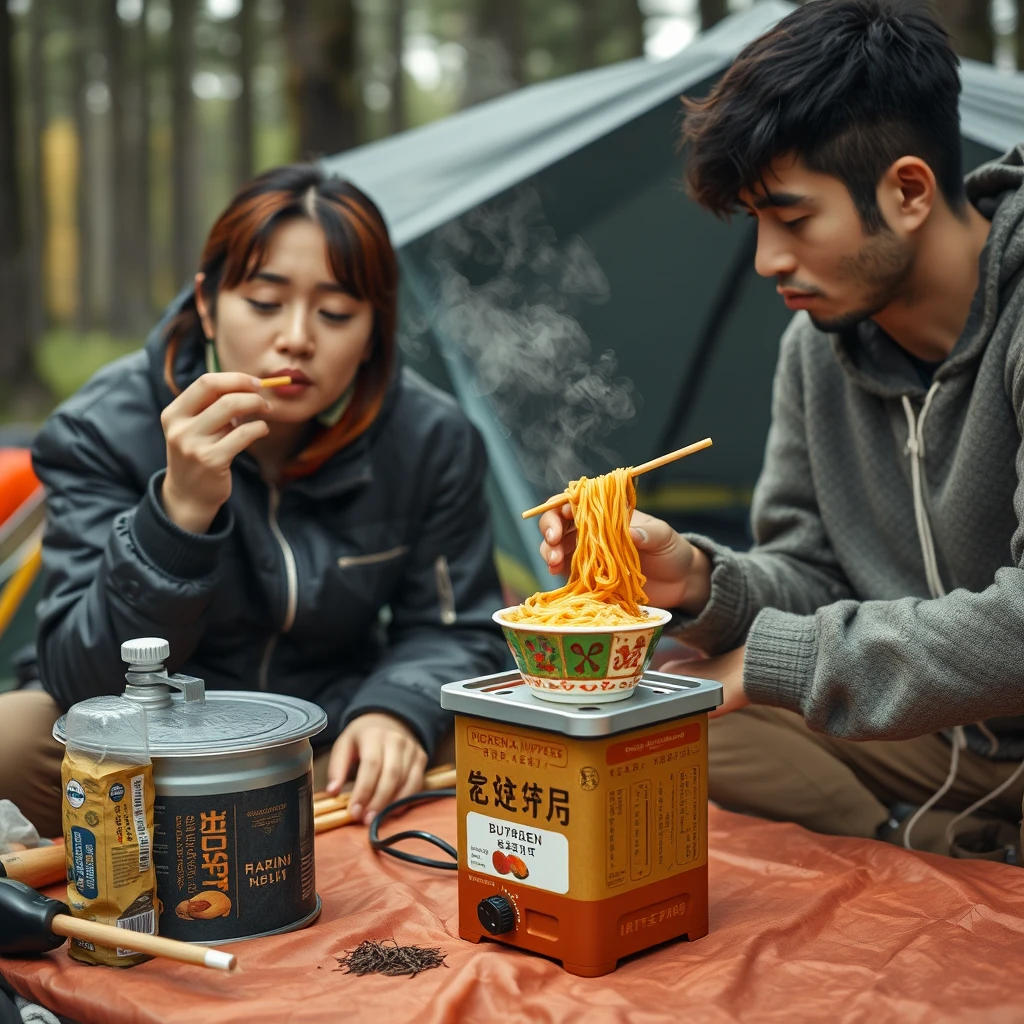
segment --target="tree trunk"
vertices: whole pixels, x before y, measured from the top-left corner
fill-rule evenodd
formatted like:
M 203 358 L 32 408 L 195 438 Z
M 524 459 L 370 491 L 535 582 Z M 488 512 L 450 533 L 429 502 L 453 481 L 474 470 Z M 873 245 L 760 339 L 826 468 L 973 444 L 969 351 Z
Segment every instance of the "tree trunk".
M 522 85 L 524 80 L 525 41 L 523 35 L 523 0 L 476 0 L 472 27 L 465 40 L 467 55 L 465 82 L 459 106 L 468 107 L 506 93 Z
M 700 24 L 701 31 L 707 30 L 727 16 L 728 12 L 727 0 L 699 0 Z
M 177 286 L 183 286 L 196 272 L 200 255 L 197 224 L 199 206 L 197 192 L 199 182 L 197 126 L 192 84 L 195 54 L 194 41 L 195 0 L 171 0 L 172 21 L 170 47 L 171 51 L 171 89 L 172 211 L 173 225 L 172 260 Z
M 242 85 L 234 110 L 234 156 L 235 160 L 234 175 L 236 187 L 240 187 L 252 177 L 255 171 L 254 110 L 252 87 L 253 71 L 257 46 L 255 16 L 256 0 L 242 0 L 237 19 L 237 29 L 240 41 L 238 60 L 238 74 Z
M 524 83 L 524 70 L 525 46 L 523 0 L 483 0 L 481 24 L 481 34 L 486 39 L 493 39 L 498 43 L 505 59 L 506 71 L 512 88 L 517 88 Z
M 134 203 L 136 226 L 134 234 L 136 258 L 138 262 L 139 289 L 135 309 L 138 319 L 133 325 L 133 332 L 147 332 L 153 314 L 152 289 L 152 237 L 150 211 L 151 167 L 150 71 L 151 57 L 147 24 L 148 0 L 142 0 L 141 11 L 134 33 L 133 77 L 135 81 L 136 106 L 133 136 L 136 140 L 136 164 L 137 178 L 134 188 Z
M 40 338 L 47 324 L 46 300 L 47 296 L 45 259 L 48 224 L 45 189 L 46 185 L 43 138 L 47 127 L 46 78 L 43 49 L 45 34 L 45 4 L 33 3 L 30 9 L 28 66 L 31 150 L 31 210 L 29 283 L 30 295 L 30 332 L 33 338 Z
M 632 43 L 631 55 L 639 57 L 645 54 L 644 15 L 640 8 L 639 0 L 625 0 L 624 21 L 629 31 Z
M 942 21 L 951 35 L 954 47 L 960 56 L 991 63 L 994 55 L 995 39 L 990 16 L 990 5 L 988 0 L 939 0 L 938 9 Z
M 15 112 L 13 57 L 13 23 L 7 6 L 4 2 L 0 7 L 0 226 L 0 302 L 4 314 L 0 320 L 0 383 L 9 382 L 16 385 L 32 372 L 32 343 L 30 293 L 26 282 L 29 254 L 24 227 L 19 172 L 15 156 L 17 135 Z M 10 387 L 0 387 L 4 398 L 10 398 Z
M 407 0 L 392 0 L 390 24 L 390 36 L 392 53 L 395 60 L 395 69 L 391 89 L 391 104 L 389 110 L 389 130 L 393 134 L 403 131 L 406 125 L 406 103 L 405 74 L 402 61 L 404 49 L 405 23 Z
M 78 179 L 76 185 L 76 219 L 77 275 L 76 328 L 80 333 L 95 327 L 94 310 L 95 287 L 94 262 L 95 254 L 93 208 L 91 203 L 93 159 L 93 135 L 86 99 L 88 80 L 87 58 L 94 46 L 91 30 L 92 7 L 87 0 L 80 0 L 72 5 L 74 33 L 73 107 L 79 158 Z
M 582 0 L 578 7 L 579 19 L 579 68 L 583 70 L 595 67 L 598 62 L 598 48 L 601 40 L 600 11 L 599 7 L 590 0 Z
M 351 148 L 357 142 L 355 12 L 353 0 L 340 0 L 319 4 L 312 0 L 289 0 L 283 5 L 285 33 L 289 64 L 289 89 L 298 127 L 298 146 L 301 159 L 312 159 Z
M 146 26 L 146 4 L 143 0 L 140 17 L 130 29 L 121 23 L 114 3 L 103 3 L 109 88 L 111 93 L 111 133 L 113 145 L 113 284 L 110 311 L 110 327 L 114 333 L 125 337 L 144 332 L 148 326 L 152 311 L 149 298 L 150 274 L 149 186 L 148 45 Z

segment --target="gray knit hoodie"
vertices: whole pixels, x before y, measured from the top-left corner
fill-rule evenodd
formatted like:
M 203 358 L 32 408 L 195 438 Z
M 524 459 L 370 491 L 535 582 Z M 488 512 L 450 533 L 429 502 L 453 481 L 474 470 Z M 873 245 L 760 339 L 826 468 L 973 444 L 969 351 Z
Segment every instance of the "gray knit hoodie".
M 1024 145 L 967 177 L 968 197 L 992 222 L 977 292 L 962 336 L 927 390 L 902 350 L 870 321 L 842 336 L 817 331 L 804 313 L 796 315 L 782 341 L 774 385 L 772 425 L 752 507 L 755 547 L 748 553 L 734 553 L 704 538 L 691 537 L 713 560 L 711 600 L 700 616 L 683 624 L 682 640 L 715 654 L 747 642 L 743 684 L 751 700 L 800 712 L 813 729 L 851 739 L 902 739 L 978 721 L 966 731 L 970 748 L 998 760 L 1024 757 L 1024 277 Z

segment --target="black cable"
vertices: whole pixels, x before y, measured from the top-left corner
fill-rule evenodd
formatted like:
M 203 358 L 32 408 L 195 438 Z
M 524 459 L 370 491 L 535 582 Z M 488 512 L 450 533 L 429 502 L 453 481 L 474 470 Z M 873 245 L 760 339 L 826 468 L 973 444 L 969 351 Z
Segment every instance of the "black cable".
M 418 793 L 393 802 L 380 811 L 371 824 L 369 835 L 371 849 L 417 865 L 445 870 L 456 870 L 458 866 L 458 851 L 448 843 L 436 835 L 420 830 L 408 830 L 393 834 L 382 839 L 379 835 L 379 826 L 394 812 L 404 807 L 442 798 L 454 797 L 457 793 L 454 788 Z M 450 862 L 431 859 L 391 848 L 397 843 L 409 839 L 417 839 L 433 844 L 452 858 Z

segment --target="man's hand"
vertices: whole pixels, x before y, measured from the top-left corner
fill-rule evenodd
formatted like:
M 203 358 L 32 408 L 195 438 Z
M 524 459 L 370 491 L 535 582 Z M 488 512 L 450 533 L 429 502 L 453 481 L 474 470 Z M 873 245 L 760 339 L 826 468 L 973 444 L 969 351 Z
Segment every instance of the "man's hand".
M 647 578 L 646 591 L 650 605 L 665 609 L 680 608 L 691 614 L 699 614 L 709 600 L 711 566 L 706 556 L 664 521 L 635 510 L 631 516 L 630 533 L 639 554 L 641 569 Z M 546 512 L 540 518 L 539 526 L 543 539 L 539 550 L 552 575 L 567 574 L 576 545 L 576 531 L 570 506 L 567 502 L 559 509 Z
M 427 754 L 408 726 L 393 716 L 381 713 L 367 713 L 355 718 L 343 731 L 335 742 L 329 760 L 327 791 L 333 795 L 338 793 L 349 774 L 354 763 L 358 762 L 358 768 L 350 799 L 349 809 L 353 819 L 369 824 L 381 809 L 391 802 L 419 791 L 422 787 Z
M 709 659 L 680 662 L 668 662 L 658 670 L 666 673 L 693 676 L 719 682 L 723 685 L 723 704 L 709 713 L 709 717 L 717 717 L 742 708 L 750 704 L 743 687 L 743 672 L 746 647 L 742 646 L 723 654 Z

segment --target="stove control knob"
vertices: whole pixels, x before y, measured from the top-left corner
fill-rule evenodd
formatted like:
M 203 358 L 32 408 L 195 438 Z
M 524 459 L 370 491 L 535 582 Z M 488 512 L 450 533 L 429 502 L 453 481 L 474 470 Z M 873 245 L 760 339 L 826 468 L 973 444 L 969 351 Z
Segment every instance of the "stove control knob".
M 515 929 L 515 916 L 513 908 L 509 900 L 502 896 L 496 895 L 480 901 L 477 908 L 478 918 L 483 927 L 492 935 L 500 935 Z

